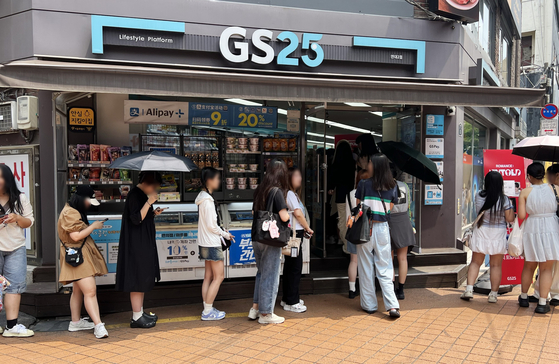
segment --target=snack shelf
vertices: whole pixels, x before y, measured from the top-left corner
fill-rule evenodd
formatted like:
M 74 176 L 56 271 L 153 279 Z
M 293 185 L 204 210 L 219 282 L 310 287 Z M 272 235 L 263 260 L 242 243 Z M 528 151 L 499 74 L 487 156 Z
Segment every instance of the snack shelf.
M 100 203 L 105 204 L 122 203 L 123 203 L 127 200 L 125 199 L 113 199 L 109 200 L 98 200 Z
M 242 171 L 228 171 L 228 173 L 234 173 L 232 174 L 239 173 L 241 174 L 246 173 L 251 173 L 258 174 L 262 172 L 260 171 L 253 171 L 249 170 L 246 170 Z
M 133 181 L 67 181 L 66 184 L 69 185 L 129 185 L 133 184 Z
M 253 151 L 242 152 L 227 150 L 226 149 L 226 154 L 243 155 L 259 155 L 263 153 L 261 151 L 251 152 Z
M 290 156 L 297 155 L 298 152 L 296 151 L 292 151 L 288 152 L 262 152 L 262 155 L 271 156 Z
M 77 167 L 81 168 L 86 167 L 90 168 L 91 167 L 108 167 L 110 164 L 110 162 L 68 162 L 68 167 Z

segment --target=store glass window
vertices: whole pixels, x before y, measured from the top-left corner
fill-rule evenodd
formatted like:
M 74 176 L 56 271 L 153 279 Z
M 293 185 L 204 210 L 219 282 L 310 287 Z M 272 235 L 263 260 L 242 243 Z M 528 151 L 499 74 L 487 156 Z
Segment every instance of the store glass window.
M 464 124 L 463 164 L 463 179 L 462 202 L 462 227 L 471 224 L 475 218 L 476 213 L 474 204 L 476 195 L 483 187 L 484 176 L 483 163 L 483 150 L 487 148 L 487 129 L 473 121 L 473 119 L 467 118 Z
M 487 53 L 492 61 L 495 62 L 495 40 L 496 36 L 495 29 L 495 10 L 492 4 L 489 0 L 484 0 L 480 7 L 479 28 L 479 41 L 481 46 Z
M 506 86 L 510 85 L 510 81 L 511 73 L 510 71 L 511 67 L 511 52 L 512 54 L 511 43 L 512 43 L 507 34 L 505 30 L 501 29 L 500 34 L 500 44 L 499 67 L 501 80 Z

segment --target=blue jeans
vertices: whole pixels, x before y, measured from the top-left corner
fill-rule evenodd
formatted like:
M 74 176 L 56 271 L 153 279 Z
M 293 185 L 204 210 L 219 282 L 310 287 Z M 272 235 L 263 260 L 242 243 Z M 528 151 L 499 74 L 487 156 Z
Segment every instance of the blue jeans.
M 253 302 L 258 304 L 259 312 L 263 314 L 268 314 L 273 313 L 278 291 L 280 276 L 281 257 L 282 255 L 280 247 L 276 247 L 263 244 L 253 241 L 253 249 L 258 271 L 256 275 Z
M 26 247 L 24 246 L 10 252 L 0 251 L 0 273 L 12 284 L 3 292 L 9 294 L 20 294 L 25 292 L 26 286 L 27 264 L 26 251 Z
M 389 227 L 387 222 L 375 222 L 373 224 L 371 240 L 367 243 L 357 245 L 360 296 L 361 306 L 365 311 L 378 311 L 378 305 L 375 286 L 375 275 L 379 282 L 382 292 L 385 309 L 399 308 L 399 304 L 394 291 L 394 287 L 392 282 L 394 271 L 392 259 Z

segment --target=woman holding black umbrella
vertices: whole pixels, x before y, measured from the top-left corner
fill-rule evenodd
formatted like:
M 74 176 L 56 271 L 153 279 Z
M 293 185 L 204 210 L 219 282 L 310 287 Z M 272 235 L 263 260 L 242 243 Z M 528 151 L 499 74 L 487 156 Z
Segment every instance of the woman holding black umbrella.
M 162 182 L 161 175 L 157 172 L 141 172 L 139 176 L 139 184 L 128 193 L 123 214 L 117 265 L 116 282 L 116 289 L 125 292 L 129 291 L 133 314 L 130 324 L 130 328 L 150 328 L 156 326 L 157 316 L 144 313 L 143 309 L 144 295 L 153 289 L 156 280 L 160 281 L 159 263 L 156 242 L 156 235 L 154 218 L 163 211 L 159 209 L 154 210 L 152 206 L 157 200 L 157 192 Z

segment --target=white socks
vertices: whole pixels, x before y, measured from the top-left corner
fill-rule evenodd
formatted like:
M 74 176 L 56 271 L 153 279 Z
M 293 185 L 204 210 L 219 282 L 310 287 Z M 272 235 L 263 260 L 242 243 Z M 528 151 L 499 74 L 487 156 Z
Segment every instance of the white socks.
M 521 293 L 520 297 L 523 299 L 527 299 L 528 297 L 527 293 Z
M 491 291 L 489 295 L 496 296 L 498 296 L 498 292 L 496 291 Z
M 205 302 L 203 303 L 204 307 L 203 313 L 206 314 L 207 314 L 212 310 L 213 306 L 213 304 L 206 304 Z
M 142 317 L 143 315 L 143 311 L 139 311 L 141 312 L 133 312 L 133 317 L 131 318 L 135 321 L 136 321 Z
M 349 289 L 350 291 L 354 291 L 355 293 L 356 289 L 356 282 L 349 282 Z
M 538 304 L 541 305 L 547 305 L 547 299 L 545 298 L 541 298 L 540 296 Z
M 466 287 L 466 291 L 469 292 L 473 292 L 473 285 L 467 285 Z

